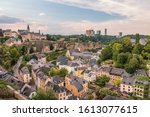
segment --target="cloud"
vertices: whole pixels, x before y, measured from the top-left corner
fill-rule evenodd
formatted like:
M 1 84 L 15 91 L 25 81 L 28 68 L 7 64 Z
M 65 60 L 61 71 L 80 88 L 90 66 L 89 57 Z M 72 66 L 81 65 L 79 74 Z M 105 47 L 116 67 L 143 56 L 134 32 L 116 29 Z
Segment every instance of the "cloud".
M 108 14 L 118 14 L 122 16 L 126 16 L 126 19 L 121 19 L 123 20 L 117 19 L 119 20 L 113 20 L 102 22 L 92 22 L 87 20 L 89 19 L 86 19 L 86 21 L 75 22 L 71 21 L 65 22 L 60 23 L 60 27 L 63 29 L 61 31 L 65 33 L 85 33 L 85 30 L 90 28 L 91 29 L 92 28 L 96 30 L 104 30 L 104 28 L 108 28 L 109 34 L 119 34 L 117 33 L 121 31 L 125 34 L 137 33 L 138 32 L 144 34 L 150 34 L 150 25 L 149 27 L 150 21 L 150 15 L 149 11 L 150 5 L 150 1 L 134 0 L 45 0 L 47 1 L 76 7 L 81 8 L 88 9 L 101 12 L 104 12 Z
M 43 13 L 39 13 L 39 16 L 45 16 L 47 14 Z
M 90 9 L 92 10 L 105 12 L 109 14 L 115 13 L 118 14 L 125 16 L 126 16 L 130 17 L 135 15 L 135 14 L 139 12 L 138 5 L 144 1 L 136 0 L 132 0 L 132 2 L 131 2 L 128 0 L 45 0 L 47 1 L 63 4 L 67 5 L 72 6 L 83 8 Z M 137 2 L 138 1 L 140 2 Z
M 11 24 L 19 22 L 23 22 L 24 21 L 18 18 L 12 17 L 11 17 L 3 15 L 0 15 L 0 24 L 5 24 L 10 23 Z

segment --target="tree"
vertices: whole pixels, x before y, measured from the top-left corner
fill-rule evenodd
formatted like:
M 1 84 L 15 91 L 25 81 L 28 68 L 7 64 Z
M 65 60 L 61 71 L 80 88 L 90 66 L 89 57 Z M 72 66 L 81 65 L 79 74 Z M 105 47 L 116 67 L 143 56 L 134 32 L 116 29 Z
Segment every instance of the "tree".
M 150 43 L 149 43 L 144 47 L 144 51 L 148 53 L 150 53 Z
M 112 81 L 114 82 L 113 83 L 114 85 L 119 87 L 121 83 L 121 79 L 116 79 Z
M 138 43 L 138 44 L 135 45 L 132 51 L 132 53 L 137 54 L 141 54 L 142 50 L 143 50 L 143 46 L 142 45 Z
M 138 33 L 134 36 L 136 36 L 136 44 L 138 44 L 140 39 L 140 35 Z
M 27 53 L 27 47 L 26 46 L 22 46 L 21 50 L 21 54 L 24 55 Z
M 125 65 L 125 70 L 129 73 L 134 73 L 137 68 L 139 68 L 140 65 L 138 60 L 136 59 L 138 58 L 133 58 L 128 62 L 130 63 Z
M 31 46 L 30 51 L 31 54 L 34 53 L 34 48 L 35 47 Z
M 124 38 L 121 42 L 123 46 L 123 52 L 131 52 L 132 48 L 132 45 L 130 39 L 132 38 L 128 37 L 124 37 Z
M 101 60 L 104 61 L 112 58 L 113 52 L 112 53 L 112 48 L 109 46 L 106 47 L 106 48 L 102 50 L 102 54 L 100 56 Z
M 119 43 L 114 43 L 113 48 L 112 46 L 113 52 L 115 52 L 119 53 L 123 51 L 123 45 Z
M 34 97 L 32 98 L 35 100 L 56 100 L 55 94 L 54 94 L 53 90 L 50 90 L 46 91 L 46 92 L 40 89 L 37 91 L 37 95 Z
M 110 78 L 106 76 L 102 76 L 102 77 L 97 78 L 95 82 L 95 84 L 101 87 L 104 87 L 105 86 L 108 81 L 109 83 Z
M 123 65 L 127 62 L 128 59 L 128 55 L 125 53 L 120 53 L 117 57 L 117 63 L 119 63 Z
M 54 48 L 53 44 L 51 44 L 49 45 L 50 49 L 51 50 L 55 49 Z
M 104 88 L 96 92 L 97 99 L 103 100 L 102 99 L 106 96 L 108 95 L 113 96 L 120 96 L 117 92 L 111 91 L 111 90 L 107 88 Z
M 68 70 L 64 68 L 63 68 L 59 70 L 59 76 L 62 77 L 66 77 L 64 76 L 68 75 Z
M 139 60 L 138 62 L 137 58 L 133 58 L 129 61 L 129 65 L 133 66 L 133 68 L 136 68 L 134 69 L 139 68 Z
M 126 64 L 125 67 L 126 72 L 130 73 L 130 74 L 134 73 L 135 69 L 136 68 L 132 68 L 134 67 L 128 64 Z
M 57 68 L 53 67 L 52 67 L 50 71 L 50 75 L 53 76 L 55 76 L 59 74 L 59 70 Z

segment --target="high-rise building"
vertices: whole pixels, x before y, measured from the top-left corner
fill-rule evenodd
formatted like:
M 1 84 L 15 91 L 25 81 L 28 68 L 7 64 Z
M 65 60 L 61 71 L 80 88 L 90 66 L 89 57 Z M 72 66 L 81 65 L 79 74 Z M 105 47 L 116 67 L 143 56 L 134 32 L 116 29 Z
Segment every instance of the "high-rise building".
M 27 31 L 30 32 L 30 27 L 31 26 L 27 25 Z
M 105 35 L 107 35 L 107 29 L 105 29 Z
M 86 30 L 86 36 L 94 36 L 95 35 L 95 31 L 91 29 L 90 30 Z
M 98 30 L 97 33 L 97 35 L 101 35 L 101 30 Z
M 123 35 L 123 33 L 121 32 L 119 32 L 119 37 L 122 37 Z

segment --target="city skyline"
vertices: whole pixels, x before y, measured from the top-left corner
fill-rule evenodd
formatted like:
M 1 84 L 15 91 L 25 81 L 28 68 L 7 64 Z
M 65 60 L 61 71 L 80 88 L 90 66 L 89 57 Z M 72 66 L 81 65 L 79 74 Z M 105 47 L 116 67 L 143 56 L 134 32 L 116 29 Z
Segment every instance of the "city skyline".
M 85 30 L 89 29 L 100 30 L 104 31 L 106 27 L 108 30 L 108 34 L 114 35 L 118 35 L 119 32 L 123 32 L 123 34 L 133 34 L 137 33 L 144 34 L 150 34 L 150 26 L 149 28 L 150 20 L 150 16 L 148 12 L 150 5 L 150 1 L 132 0 L 133 1 L 121 0 L 75 0 L 77 1 L 69 0 L 32 0 L 28 1 L 22 0 L 23 1 L 17 0 L 11 0 L 13 1 L 5 0 L 0 0 L 0 28 L 6 29 L 8 28 L 14 30 L 21 29 L 25 29 L 28 23 L 31 27 L 31 31 L 38 31 L 39 29 L 43 32 L 53 34 L 78 34 L 85 33 Z

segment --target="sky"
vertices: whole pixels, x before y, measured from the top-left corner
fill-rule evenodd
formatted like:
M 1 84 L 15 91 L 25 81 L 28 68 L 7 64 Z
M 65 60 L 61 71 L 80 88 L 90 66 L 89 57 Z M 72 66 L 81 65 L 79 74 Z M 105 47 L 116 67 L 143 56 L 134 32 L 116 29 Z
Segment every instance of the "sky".
M 47 33 L 52 34 L 62 34 L 66 35 L 71 34 L 84 34 L 87 29 L 101 30 L 103 34 L 106 27 L 109 35 L 118 35 L 122 31 L 124 35 L 129 34 L 133 34 L 138 33 L 148 35 L 146 34 L 150 34 L 150 0 L 0 0 L 0 29 L 10 29 L 15 30 L 22 29 L 26 29 L 28 23 L 30 25 L 31 31 L 37 32 L 39 30 L 45 34 Z

